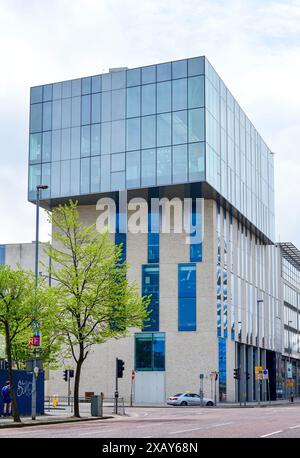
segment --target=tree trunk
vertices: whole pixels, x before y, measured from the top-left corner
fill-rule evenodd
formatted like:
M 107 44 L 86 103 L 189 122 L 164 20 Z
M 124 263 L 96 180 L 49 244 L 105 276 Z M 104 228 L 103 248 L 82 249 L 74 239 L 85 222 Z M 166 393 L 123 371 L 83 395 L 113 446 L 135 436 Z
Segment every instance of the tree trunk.
M 13 373 L 12 366 L 11 346 L 10 335 L 9 324 L 7 323 L 5 324 L 6 346 L 6 354 L 8 362 L 8 378 L 10 382 L 10 394 L 12 401 L 12 413 L 14 422 L 21 422 L 21 421 L 18 409 L 16 398 L 14 387 Z
M 81 371 L 82 365 L 84 361 L 83 354 L 81 356 L 81 351 L 80 354 L 79 358 L 77 362 L 76 369 L 74 384 L 74 416 L 78 418 L 80 418 L 79 405 L 79 387 Z

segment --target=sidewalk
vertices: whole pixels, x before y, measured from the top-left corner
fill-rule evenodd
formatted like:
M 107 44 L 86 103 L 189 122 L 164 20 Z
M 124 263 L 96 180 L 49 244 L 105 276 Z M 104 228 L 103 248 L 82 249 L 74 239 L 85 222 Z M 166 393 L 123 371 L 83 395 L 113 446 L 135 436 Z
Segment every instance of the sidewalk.
M 243 402 L 242 404 L 236 403 L 231 403 L 227 402 L 217 403 L 217 405 L 213 407 L 206 407 L 209 408 L 250 408 L 259 407 L 257 400 L 252 402 L 247 402 L 245 406 Z M 261 401 L 260 406 L 263 407 L 272 407 L 280 405 L 291 405 L 300 403 L 300 398 L 294 398 L 294 403 L 292 403 L 286 399 L 282 399 L 274 401 L 268 402 L 270 401 Z M 125 409 L 136 408 L 174 408 L 174 406 L 168 405 L 165 403 L 161 404 L 134 404 L 131 406 L 125 403 Z M 187 408 L 192 407 L 196 406 L 177 406 L 175 407 Z

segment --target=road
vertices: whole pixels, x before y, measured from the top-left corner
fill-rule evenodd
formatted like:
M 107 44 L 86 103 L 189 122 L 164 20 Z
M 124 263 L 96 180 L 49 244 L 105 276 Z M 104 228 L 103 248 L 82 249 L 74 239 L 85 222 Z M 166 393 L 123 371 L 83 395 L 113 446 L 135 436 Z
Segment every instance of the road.
M 15 438 L 122 438 L 166 438 L 170 439 L 185 438 L 300 438 L 300 405 L 287 405 L 282 406 L 259 408 L 205 408 L 197 407 L 141 408 L 127 408 L 128 416 L 103 420 L 97 420 L 88 422 L 33 426 L 20 428 L 11 428 L 0 430 L 0 437 Z

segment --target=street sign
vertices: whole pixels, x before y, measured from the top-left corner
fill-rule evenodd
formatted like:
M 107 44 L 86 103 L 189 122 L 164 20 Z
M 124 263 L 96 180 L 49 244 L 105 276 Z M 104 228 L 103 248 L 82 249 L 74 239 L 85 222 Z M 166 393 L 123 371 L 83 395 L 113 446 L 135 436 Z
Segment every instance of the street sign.
M 36 365 L 33 370 L 34 373 L 37 378 L 39 371 L 39 369 Z
M 34 347 L 39 347 L 40 345 L 40 337 L 39 335 L 37 336 L 33 336 L 29 338 L 28 345 Z
M 268 369 L 264 369 L 263 372 L 263 380 L 268 380 L 269 378 Z
M 204 374 L 201 373 L 200 375 L 200 379 L 204 379 Z
M 294 380 L 289 379 L 288 381 L 287 379 L 287 387 L 292 388 L 294 385 Z
M 255 366 L 255 378 L 258 382 L 259 381 L 263 380 L 263 367 L 261 366 Z

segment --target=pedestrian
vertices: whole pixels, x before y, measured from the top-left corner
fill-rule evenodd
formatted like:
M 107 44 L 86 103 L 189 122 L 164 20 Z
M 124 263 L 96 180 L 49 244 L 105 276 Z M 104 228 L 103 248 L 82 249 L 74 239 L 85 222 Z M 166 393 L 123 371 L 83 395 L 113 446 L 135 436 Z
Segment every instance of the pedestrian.
M 294 394 L 292 390 L 290 394 L 290 400 L 292 404 L 294 401 Z
M 2 389 L 1 394 L 2 394 L 4 407 L 3 408 L 3 416 L 6 417 L 10 416 L 11 414 L 11 406 L 10 387 L 10 383 L 11 382 L 7 381 L 6 382 Z

